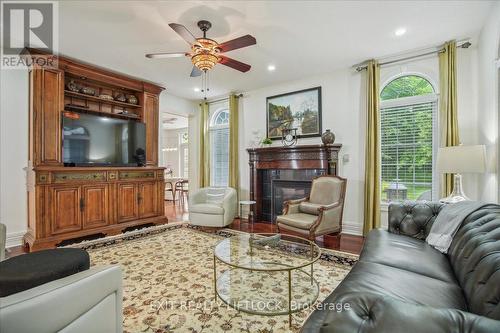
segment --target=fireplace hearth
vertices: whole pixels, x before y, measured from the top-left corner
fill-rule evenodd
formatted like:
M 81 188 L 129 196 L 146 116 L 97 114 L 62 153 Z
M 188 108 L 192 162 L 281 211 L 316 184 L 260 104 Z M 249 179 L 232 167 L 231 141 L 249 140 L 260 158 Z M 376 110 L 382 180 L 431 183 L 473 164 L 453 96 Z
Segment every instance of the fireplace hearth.
M 337 175 L 338 153 L 341 147 L 340 143 L 331 145 L 306 145 L 290 147 L 277 147 L 248 149 L 250 169 L 250 199 L 256 201 L 254 208 L 255 221 L 274 223 L 276 216 L 282 214 L 283 201 L 302 198 L 309 196 L 312 179 L 318 176 L 328 174 Z

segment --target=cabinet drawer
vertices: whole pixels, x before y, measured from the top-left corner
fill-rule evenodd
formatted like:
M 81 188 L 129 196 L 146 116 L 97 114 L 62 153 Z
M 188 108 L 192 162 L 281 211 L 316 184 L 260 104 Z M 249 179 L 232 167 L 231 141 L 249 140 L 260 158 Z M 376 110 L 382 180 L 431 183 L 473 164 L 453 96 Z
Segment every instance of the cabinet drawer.
M 52 175 L 54 184 L 55 183 L 80 182 L 97 181 L 101 182 L 106 181 L 106 171 L 100 171 L 98 172 L 56 172 Z
M 142 179 L 140 180 L 147 179 L 155 179 L 155 172 L 153 171 L 120 171 L 118 176 L 120 180 L 125 180 Z

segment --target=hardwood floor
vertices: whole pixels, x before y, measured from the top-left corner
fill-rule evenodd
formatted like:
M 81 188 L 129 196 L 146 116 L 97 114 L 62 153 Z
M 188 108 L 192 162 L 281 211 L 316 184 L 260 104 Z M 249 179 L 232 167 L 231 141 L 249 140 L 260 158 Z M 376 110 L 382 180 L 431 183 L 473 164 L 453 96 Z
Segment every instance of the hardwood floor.
M 363 245 L 364 238 L 360 236 L 342 234 L 340 235 L 329 235 L 321 236 L 316 239 L 316 243 L 321 247 L 355 254 L 359 254 Z M 273 233 L 278 231 L 276 225 L 268 223 L 257 222 L 252 224 L 244 220 L 236 219 L 234 221 L 228 228 L 241 231 L 250 232 Z M 188 209 L 187 205 L 183 206 L 176 202 L 174 206 L 173 201 L 165 201 L 165 213 L 169 220 L 169 222 L 184 221 L 188 221 Z
M 320 247 L 347 252 L 355 254 L 359 254 L 362 248 L 364 238 L 360 236 L 342 234 L 340 235 L 327 235 L 316 238 L 316 242 Z M 165 201 L 165 213 L 170 223 L 175 222 L 187 222 L 189 219 L 187 200 L 183 206 L 177 200 L 175 204 L 171 201 Z M 249 223 L 244 220 L 235 219 L 233 223 L 228 228 L 241 231 L 250 232 L 272 233 L 277 231 L 276 226 L 271 224 L 258 222 L 254 223 Z M 16 256 L 25 253 L 25 249 L 20 246 L 9 248 L 6 254 L 7 258 Z

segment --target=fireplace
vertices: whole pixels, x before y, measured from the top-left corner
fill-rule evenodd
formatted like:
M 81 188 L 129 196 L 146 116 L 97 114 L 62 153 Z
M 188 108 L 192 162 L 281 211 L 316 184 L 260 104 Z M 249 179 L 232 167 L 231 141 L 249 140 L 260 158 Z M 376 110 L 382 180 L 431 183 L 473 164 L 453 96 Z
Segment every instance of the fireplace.
M 291 147 L 277 147 L 246 149 L 249 153 L 250 173 L 250 199 L 257 201 L 254 210 L 255 221 L 268 222 L 274 223 L 276 216 L 282 214 L 283 202 L 287 200 L 303 198 L 309 195 L 312 179 L 318 176 L 328 174 L 337 175 L 338 152 L 341 147 L 340 143 L 332 145 L 307 145 Z
M 303 198 L 309 196 L 310 192 L 311 185 L 311 181 L 301 180 L 273 180 L 271 190 L 272 194 L 271 207 L 271 215 L 269 219 L 267 219 L 275 223 L 276 221 L 276 217 L 282 214 L 283 208 L 283 204 L 285 201 Z M 266 215 L 263 213 L 264 217 Z M 263 209 L 264 212 L 264 206 Z
M 262 199 L 262 220 L 266 221 L 275 222 L 276 216 L 281 214 L 283 207 L 283 201 L 302 198 L 309 196 L 312 179 L 317 176 L 325 174 L 325 170 L 321 169 L 261 169 L 259 172 L 261 176 L 262 183 L 261 187 Z

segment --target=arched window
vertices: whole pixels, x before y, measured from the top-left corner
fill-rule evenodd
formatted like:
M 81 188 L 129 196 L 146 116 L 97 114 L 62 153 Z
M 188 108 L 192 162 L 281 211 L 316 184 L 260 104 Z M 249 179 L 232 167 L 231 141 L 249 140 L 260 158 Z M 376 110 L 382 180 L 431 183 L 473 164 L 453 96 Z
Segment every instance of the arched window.
M 432 200 L 435 189 L 435 183 L 434 163 L 437 144 L 436 126 L 437 122 L 437 95 L 432 84 L 423 76 L 416 74 L 411 74 L 397 77 L 387 83 L 383 88 L 380 94 L 381 103 L 380 107 L 381 121 L 381 167 L 382 201 L 386 202 L 402 200 Z
M 210 124 L 210 144 L 211 148 L 210 153 L 210 182 L 211 186 L 224 187 L 228 186 L 229 174 L 229 116 L 230 118 L 228 100 L 209 104 Z
M 406 76 L 401 76 L 389 82 L 383 89 L 380 96 L 381 100 L 385 100 L 396 99 L 405 97 L 418 96 L 430 94 L 434 94 L 434 89 L 430 82 L 426 79 L 420 76 L 416 75 L 404 75 Z
M 225 109 L 221 109 L 217 111 L 216 112 L 212 118 L 212 126 L 219 126 L 228 125 L 229 123 L 229 110 Z

